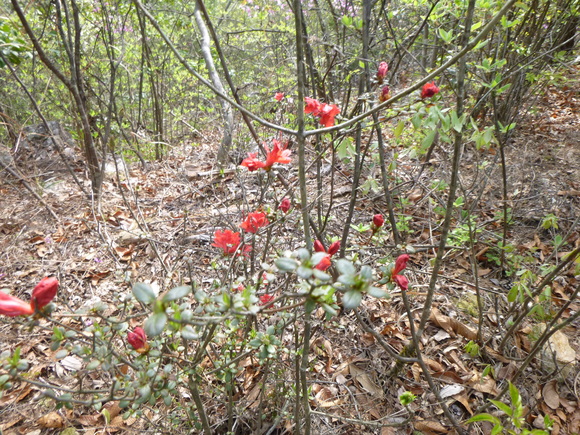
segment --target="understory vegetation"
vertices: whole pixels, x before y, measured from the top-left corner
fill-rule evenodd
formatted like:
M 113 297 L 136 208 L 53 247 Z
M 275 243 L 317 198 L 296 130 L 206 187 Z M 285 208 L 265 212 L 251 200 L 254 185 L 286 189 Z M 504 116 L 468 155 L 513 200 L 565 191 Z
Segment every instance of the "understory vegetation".
M 89 1 L 65 0 L 28 2 L 0 2 L 0 193 L 5 203 L 0 222 L 3 262 L 0 266 L 0 413 L 4 431 L 117 432 L 234 434 L 415 433 L 475 433 L 551 434 L 580 432 L 578 350 L 580 251 L 579 210 L 580 140 L 574 131 L 578 118 L 578 3 L 571 0 L 394 0 Z

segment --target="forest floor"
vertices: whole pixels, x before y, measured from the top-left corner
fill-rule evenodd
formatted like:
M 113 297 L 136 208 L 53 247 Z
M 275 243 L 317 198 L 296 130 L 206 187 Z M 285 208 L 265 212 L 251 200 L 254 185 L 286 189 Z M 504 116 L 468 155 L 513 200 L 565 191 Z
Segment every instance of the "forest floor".
M 193 279 L 209 291 L 217 273 L 213 265 L 221 260 L 217 249 L 210 245 L 216 228 L 235 228 L 242 214 L 261 204 L 257 175 L 237 166 L 220 171 L 213 167 L 216 140 L 209 133 L 200 144 L 175 146 L 164 161 L 148 163 L 145 170 L 136 162 L 118 177 L 110 170 L 104 185 L 101 211 L 89 203 L 74 184 L 56 153 L 36 149 L 15 159 L 18 170 L 58 217 L 54 219 L 14 176 L 0 173 L 0 286 L 25 299 L 29 291 L 43 276 L 56 275 L 61 283 L 54 316 L 66 324 L 65 314 L 101 301 L 109 305 L 103 316 L 119 315 L 118 293 L 131 294 L 129 282 L 154 282 L 164 290 L 187 280 L 187 259 L 193 259 Z M 518 276 L 504 276 L 497 263 L 497 235 L 501 228 L 501 173 L 496 147 L 481 151 L 466 145 L 463 159 L 461 192 L 476 212 L 475 221 L 480 232 L 474 249 L 449 250 L 437 285 L 433 314 L 421 342 L 425 364 L 442 385 L 441 394 L 457 420 L 465 421 L 512 378 L 532 345 L 540 320 L 529 319 L 515 334 L 509 345 L 500 352 L 497 346 L 506 311 L 505 298 Z M 313 434 L 374 433 L 378 434 L 453 433 L 418 365 L 405 366 L 392 377 L 393 363 L 374 335 L 363 329 L 352 312 L 345 312 L 325 323 L 323 313 L 316 311 L 311 347 L 311 370 Z M 513 269 L 522 264 L 540 275 L 543 267 L 557 263 L 580 243 L 580 70 L 575 71 L 568 86 L 552 87 L 535 103 L 533 111 L 520 121 L 506 150 L 511 220 L 507 239 L 515 248 Z M 5 434 L 82 433 L 178 433 L 164 422 L 165 404 L 146 409 L 144 419 L 123 420 L 117 403 L 106 404 L 109 415 L 82 406 L 56 410 L 36 385 L 19 381 L 0 398 L 0 432 Z M 409 294 L 412 312 L 420 317 L 438 235 L 432 208 L 446 195 L 432 188 L 434 180 L 447 180 L 451 161 L 447 150 L 437 147 L 424 171 L 421 162 L 397 148 L 399 152 L 396 195 L 407 219 L 406 245 L 415 247 L 407 274 L 411 284 Z M 542 428 L 544 414 L 554 421 L 553 435 L 580 433 L 580 338 L 578 321 L 566 327 L 553 345 L 559 364 L 537 358 L 515 383 L 525 406 L 525 420 L 531 427 Z M 63 385 L 73 383 L 84 363 L 72 354 L 61 359 L 50 349 L 52 328 L 30 328 L 3 317 L 0 321 L 0 353 L 20 348 L 35 380 Z M 242 360 L 239 367 L 239 433 L 258 433 L 255 421 L 264 418 L 263 429 L 274 421 L 268 409 L 284 405 L 284 399 L 263 395 L 264 370 L 254 361 Z M 365 297 L 360 312 L 391 348 L 399 352 L 410 340 L 409 322 L 400 292 L 395 291 L 390 301 Z M 324 191 L 324 201 L 333 201 L 333 220 L 326 231 L 329 236 L 340 237 L 350 195 L 351 174 L 337 165 L 334 191 Z M 352 232 L 347 254 L 358 253 L 362 263 L 394 254 L 386 230 L 381 244 L 369 243 L 369 233 Z M 553 280 L 551 297 L 545 304 L 547 313 L 558 311 L 580 283 L 572 265 Z M 478 319 L 474 291 L 477 285 L 485 296 L 485 336 L 490 341 L 480 356 L 471 357 L 464 346 L 476 337 Z M 367 224 L 374 213 L 387 213 L 382 196 L 370 190 L 359 195 L 353 225 Z M 291 250 L 300 247 L 299 211 L 295 209 L 288 215 L 279 236 Z M 208 391 L 203 398 L 217 434 L 223 433 L 224 399 L 213 400 Z M 406 390 L 418 397 L 409 407 L 415 415 L 409 420 L 397 397 Z M 276 369 L 289 379 L 294 375 L 291 360 L 280 360 Z M 276 433 L 294 433 L 290 416 L 276 423 Z M 452 244 L 468 247 L 468 238 L 458 230 L 453 233 Z M 296 185 L 296 169 L 280 169 L 291 185 Z M 286 191 L 278 184 L 276 198 L 264 197 L 274 208 Z M 578 298 L 568 306 L 563 319 L 580 310 Z M 363 181 L 380 178 L 379 170 L 365 172 Z M 546 217 L 553 214 L 557 227 L 546 228 Z M 315 195 L 315 178 L 310 170 L 309 187 Z M 72 166 L 82 172 L 80 153 Z M 491 426 L 483 424 L 476 433 L 489 433 Z M 96 388 L 106 380 L 89 376 Z M 558 235 L 563 241 L 558 249 L 553 246 Z M 84 326 L 70 321 L 67 326 L 80 329 Z M 131 328 L 143 320 L 131 320 Z M 486 366 L 494 369 L 484 377 Z M 458 221 L 454 228 L 467 227 Z

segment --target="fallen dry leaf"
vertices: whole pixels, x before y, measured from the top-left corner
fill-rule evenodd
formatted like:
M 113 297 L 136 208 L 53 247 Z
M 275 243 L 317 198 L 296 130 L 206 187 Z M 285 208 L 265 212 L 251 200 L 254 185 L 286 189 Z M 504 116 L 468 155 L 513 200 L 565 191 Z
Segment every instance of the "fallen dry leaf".
M 556 390 L 556 380 L 552 380 L 544 385 L 542 391 L 542 395 L 545 402 L 549 407 L 555 410 L 560 406 L 560 400 L 558 392 Z
M 45 428 L 62 428 L 65 422 L 62 416 L 56 412 L 51 412 L 46 414 L 38 419 L 37 422 L 39 425 Z
M 415 429 L 420 431 L 426 434 L 433 434 L 448 433 L 449 431 L 440 423 L 436 421 L 430 420 L 421 420 L 423 421 L 418 421 L 414 423 Z

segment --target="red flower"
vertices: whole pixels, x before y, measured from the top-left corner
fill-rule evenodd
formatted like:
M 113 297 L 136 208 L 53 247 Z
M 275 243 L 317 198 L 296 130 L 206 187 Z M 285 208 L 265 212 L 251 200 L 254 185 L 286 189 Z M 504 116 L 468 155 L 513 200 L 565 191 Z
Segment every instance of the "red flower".
M 319 123 L 327 127 L 333 126 L 335 121 L 334 119 L 336 115 L 340 113 L 340 108 L 334 104 L 330 104 L 322 103 L 315 99 L 307 97 L 305 97 L 306 104 L 304 110 L 305 113 L 310 113 L 316 117 L 320 117 Z
M 335 122 L 334 117 L 340 113 L 340 110 L 338 106 L 331 104 L 322 104 L 321 111 L 320 124 L 326 126 L 324 127 L 329 127 L 333 126 Z
M 287 149 L 276 140 L 274 140 L 271 152 L 268 147 L 263 146 L 267 153 L 265 162 L 260 161 L 256 157 L 258 153 L 249 153 L 247 158 L 242 161 L 241 166 L 247 167 L 251 172 L 262 168 L 268 171 L 276 163 L 290 163 L 291 161 L 290 155 L 291 151 Z
M 329 246 L 327 253 L 331 256 L 332 256 L 338 252 L 340 248 L 340 241 L 336 241 Z
M 255 153 L 248 153 L 248 158 L 244 159 L 241 164 L 241 166 L 243 166 L 247 167 L 249 171 L 255 171 L 265 166 L 265 162 L 259 161 L 261 160 L 256 159 L 256 157 L 258 153 L 257 152 Z
M 397 285 L 403 290 L 408 290 L 408 280 L 405 276 L 401 275 L 395 275 L 394 280 Z
M 281 202 L 278 208 L 278 209 L 282 210 L 283 213 L 288 213 L 291 207 L 291 203 L 289 199 L 288 198 L 284 198 Z
M 274 296 L 273 295 L 265 294 L 259 297 L 260 305 L 265 305 L 271 302 L 274 298 Z
M 324 252 L 328 254 L 314 267 L 319 270 L 326 271 L 332 264 L 331 257 L 339 251 L 340 247 L 340 241 L 336 241 L 329 246 L 328 250 L 325 250 L 323 244 L 318 240 L 316 240 L 313 245 L 315 252 Z
M 379 65 L 377 73 L 377 80 L 380 85 L 383 81 L 388 71 L 388 66 L 387 62 L 382 61 Z
M 149 345 L 147 342 L 147 337 L 144 330 L 140 327 L 136 327 L 133 331 L 127 334 L 127 341 L 137 352 L 142 353 L 146 353 L 149 349 Z
M 316 240 L 313 245 L 315 252 L 326 252 L 326 251 L 322 243 L 318 240 Z
M 53 277 L 45 277 L 36 285 L 32 292 L 31 299 L 31 306 L 37 309 L 41 309 L 53 300 L 56 295 L 58 289 L 59 283 L 57 279 Z
M 322 271 L 325 271 L 332 265 L 329 254 L 328 256 L 323 257 L 321 261 L 315 266 L 315 268 Z
M 390 89 L 388 85 L 387 85 L 383 87 L 380 95 L 379 96 L 379 102 L 383 102 L 388 100 L 390 97 Z
M 274 98 L 279 102 L 284 98 L 285 94 L 281 92 L 278 92 L 276 93 Z
M 7 316 L 14 317 L 22 315 L 30 315 L 34 313 L 34 307 L 30 304 L 25 302 L 18 298 L 12 296 L 0 291 L 0 313 Z
M 423 87 L 421 93 L 421 98 L 423 99 L 432 97 L 438 93 L 439 93 L 440 89 L 436 86 L 434 82 L 430 82 L 432 83 L 426 83 Z
M 222 231 L 220 230 L 215 231 L 214 236 L 214 243 L 211 245 L 223 249 L 225 255 L 232 254 L 236 252 L 240 244 L 240 232 L 234 232 L 228 229 Z
M 316 240 L 313 245 L 315 253 L 316 252 L 325 252 L 332 256 L 338 252 L 340 248 L 340 241 L 337 241 L 333 243 L 329 246 L 328 250 L 325 249 L 322 243 L 318 240 Z
M 403 270 L 405 269 L 410 258 L 408 254 L 402 254 L 396 259 L 395 266 L 392 272 L 393 277 L 398 274 Z
M 290 157 L 291 151 L 286 149 L 286 146 L 282 146 L 277 140 L 273 140 L 273 147 L 271 151 L 265 146 L 267 152 L 266 161 L 264 167 L 265 170 L 269 170 L 276 163 L 281 163 L 286 164 L 292 162 Z
M 313 116 L 320 116 L 321 104 L 318 100 L 312 98 L 306 97 L 305 96 L 305 100 L 306 104 L 304 109 L 304 113 L 309 114 L 307 113 L 312 113 Z
M 410 258 L 408 254 L 401 254 L 396 260 L 395 265 L 391 273 L 391 279 L 403 290 L 408 290 L 408 279 L 404 276 L 398 274 L 405 269 Z
M 373 225 L 376 230 L 384 225 L 384 219 L 382 215 L 381 214 L 377 214 L 373 216 Z
M 254 213 L 249 213 L 245 220 L 240 226 L 244 230 L 251 233 L 257 233 L 258 229 L 269 224 L 269 222 L 266 217 L 265 213 L 259 212 L 252 212 Z

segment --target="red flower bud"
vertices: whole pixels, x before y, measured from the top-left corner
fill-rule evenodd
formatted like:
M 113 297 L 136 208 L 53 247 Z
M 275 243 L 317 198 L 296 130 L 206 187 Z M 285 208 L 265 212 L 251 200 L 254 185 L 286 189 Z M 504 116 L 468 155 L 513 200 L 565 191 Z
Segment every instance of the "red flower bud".
M 53 300 L 56 295 L 58 288 L 59 284 L 57 279 L 53 277 L 46 277 L 41 280 L 35 287 L 32 292 L 31 301 L 31 305 L 37 309 L 41 309 Z
M 410 259 L 409 255 L 405 254 L 402 254 L 396 259 L 395 266 L 393 270 L 392 275 L 394 277 L 400 273 L 398 272 L 400 272 L 406 268 L 408 260 Z
M 377 80 L 379 84 L 382 83 L 388 71 L 388 66 L 387 62 L 382 61 L 379 65 L 377 73 Z
M 316 240 L 313 245 L 315 252 L 326 252 L 323 245 L 322 244 L 319 240 Z
M 34 313 L 34 309 L 31 304 L 25 302 L 20 299 L 0 291 L 0 313 L 7 316 L 14 317 L 22 315 L 30 315 Z
M 149 345 L 147 342 L 147 337 L 145 331 L 140 327 L 136 327 L 133 331 L 127 334 L 127 341 L 136 351 L 140 353 L 146 353 L 149 349 Z
M 382 88 L 381 93 L 379 96 L 379 102 L 383 102 L 388 100 L 390 97 L 390 89 L 388 85 L 387 85 Z
M 278 208 L 278 209 L 282 210 L 283 213 L 288 213 L 291 207 L 291 203 L 289 199 L 288 198 L 284 198 L 281 202 Z
M 340 248 L 340 241 L 336 241 L 329 246 L 328 251 L 327 251 L 330 256 L 332 256 L 338 252 Z
M 373 224 L 376 229 L 377 229 L 383 226 L 384 224 L 384 219 L 382 215 L 381 214 L 377 214 L 373 216 Z
M 432 97 L 438 93 L 439 93 L 440 89 L 436 86 L 434 82 L 430 82 L 432 83 L 426 83 L 423 87 L 421 93 L 421 98 L 423 99 Z

